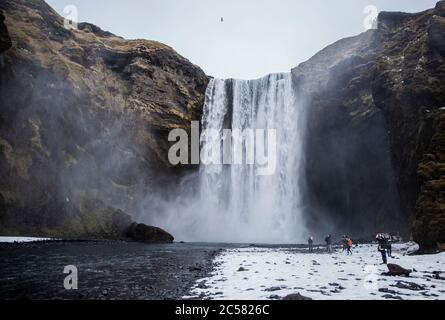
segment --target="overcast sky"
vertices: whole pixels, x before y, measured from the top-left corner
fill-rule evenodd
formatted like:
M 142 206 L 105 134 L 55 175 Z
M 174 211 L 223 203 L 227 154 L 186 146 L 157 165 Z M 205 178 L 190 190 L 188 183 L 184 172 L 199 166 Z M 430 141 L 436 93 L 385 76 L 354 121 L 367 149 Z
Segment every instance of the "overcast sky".
M 287 71 L 307 59 L 326 46 L 342 38 L 365 32 L 364 21 L 369 14 L 364 13 L 366 6 L 373 5 L 380 11 L 396 11 L 415 12 L 434 7 L 437 0 L 265 0 L 71 0 L 46 0 L 49 4 L 61 14 L 67 5 L 75 5 L 78 10 L 78 20 L 93 23 L 106 30 L 129 39 L 140 38 L 160 41 L 172 47 L 179 53 L 198 65 L 209 75 L 221 78 L 234 78 L 253 79 L 270 73 Z

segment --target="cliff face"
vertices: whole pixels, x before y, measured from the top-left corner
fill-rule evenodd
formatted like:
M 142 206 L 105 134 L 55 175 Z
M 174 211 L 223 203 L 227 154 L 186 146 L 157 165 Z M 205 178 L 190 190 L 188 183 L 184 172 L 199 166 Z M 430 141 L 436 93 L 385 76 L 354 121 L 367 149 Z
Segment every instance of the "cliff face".
M 167 158 L 169 144 L 167 140 L 168 132 L 174 128 L 189 129 L 191 120 L 199 120 L 208 79 L 202 70 L 179 55 L 171 48 L 158 42 L 142 40 L 126 40 L 86 23 L 79 24 L 77 30 L 64 28 L 64 20 L 42 0 L 3 0 L 0 5 L 6 19 L 0 18 L 0 50 L 2 59 L 0 77 L 0 205 L 1 209 L 0 233 L 23 233 L 78 236 L 113 233 L 110 227 L 114 222 L 113 214 L 115 206 L 131 213 L 139 210 L 140 198 L 148 199 L 163 188 L 162 193 L 167 195 L 179 176 L 170 168 Z M 120 214 L 119 219 L 124 219 L 128 225 L 131 219 Z
M 413 237 L 427 249 L 445 242 L 445 174 L 444 168 L 445 160 L 445 130 L 445 53 L 444 49 L 445 31 L 445 1 L 437 2 L 435 9 L 419 14 L 407 15 L 400 21 L 390 24 L 394 17 L 389 14 L 382 15 L 380 25 L 385 41 L 374 69 L 373 91 L 377 107 L 383 111 L 390 130 L 389 135 L 393 162 L 404 210 L 413 218 Z
M 379 17 L 378 30 L 372 30 L 356 37 L 342 40 L 325 49 L 308 61 L 293 70 L 294 78 L 301 83 L 301 90 L 308 92 L 311 97 L 308 110 L 308 135 L 306 144 L 307 206 L 313 210 L 311 224 L 319 227 L 327 217 L 328 222 L 341 226 L 345 232 L 376 231 L 403 231 L 403 225 L 425 249 L 433 248 L 445 241 L 444 157 L 445 75 L 444 51 L 445 1 L 440 1 L 435 8 L 418 14 L 390 13 L 382 12 Z
M 406 222 L 401 213 L 391 162 L 385 121 L 382 111 L 375 107 L 371 87 L 372 75 L 370 71 L 373 65 L 380 39 L 379 32 L 371 30 L 361 35 L 341 40 L 326 48 L 309 60 L 293 70 L 294 78 L 303 94 L 310 97 L 307 108 L 307 130 L 305 142 L 305 172 L 304 203 L 309 228 L 322 236 L 328 234 L 347 234 L 352 237 L 363 237 L 383 230 L 394 231 L 401 230 Z

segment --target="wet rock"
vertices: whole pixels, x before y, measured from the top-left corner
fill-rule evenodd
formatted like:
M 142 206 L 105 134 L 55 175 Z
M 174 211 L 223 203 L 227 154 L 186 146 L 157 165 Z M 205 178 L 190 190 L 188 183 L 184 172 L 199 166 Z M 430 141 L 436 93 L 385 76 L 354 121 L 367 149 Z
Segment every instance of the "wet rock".
M 393 294 L 398 294 L 398 292 L 394 290 L 391 290 L 387 288 L 381 288 L 377 291 L 384 293 Z
M 382 296 L 383 298 L 388 299 L 403 300 L 403 298 L 399 296 L 395 296 L 390 294 L 386 294 Z
M 287 286 L 274 286 L 276 287 L 271 287 L 264 290 L 264 291 L 271 292 L 275 291 L 279 291 L 283 289 L 287 288 Z
M 201 265 L 197 264 L 194 264 L 196 265 L 190 266 L 188 269 L 190 270 L 188 271 L 195 272 L 203 271 L 203 267 Z
M 423 292 L 420 294 L 426 297 L 440 297 L 436 294 L 432 293 Z
M 420 291 L 425 290 L 425 287 L 421 285 L 411 282 L 402 281 L 398 281 L 395 285 L 392 286 L 402 289 L 410 290 L 415 291 Z
M 300 293 L 295 293 L 297 294 L 291 294 L 286 296 L 281 300 L 288 300 L 303 301 L 307 301 L 312 300 L 312 298 L 301 295 Z
M 406 269 L 398 265 L 394 264 L 387 264 L 387 267 L 389 271 L 385 273 L 383 273 L 383 275 L 388 276 L 404 276 L 409 277 L 412 271 L 413 270 Z
M 158 227 L 148 226 L 144 224 L 132 223 L 125 234 L 134 241 L 152 243 L 173 243 L 174 237 L 170 234 L 164 230 Z
M 206 286 L 206 282 L 204 281 L 203 281 L 199 283 L 196 287 L 200 289 L 208 289 L 210 288 L 207 284 Z

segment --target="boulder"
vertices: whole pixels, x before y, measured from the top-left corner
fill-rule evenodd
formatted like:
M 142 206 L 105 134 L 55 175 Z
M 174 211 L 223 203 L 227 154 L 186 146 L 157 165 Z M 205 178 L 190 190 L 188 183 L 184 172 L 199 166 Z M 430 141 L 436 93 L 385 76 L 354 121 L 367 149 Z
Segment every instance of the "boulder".
M 306 297 L 300 294 L 301 293 L 297 293 L 295 294 L 291 294 L 283 298 L 282 300 L 289 300 L 302 301 L 306 301 L 313 300 L 312 298 Z
M 174 237 L 170 234 L 164 230 L 158 227 L 148 226 L 144 224 L 132 223 L 126 233 L 127 237 L 135 241 L 141 242 L 152 243 L 173 243 Z
M 420 291 L 425 290 L 425 288 L 424 286 L 411 282 L 399 281 L 393 286 L 402 289 L 410 290 L 415 291 Z
M 409 277 L 412 270 L 409 270 L 402 267 L 398 265 L 394 264 L 389 264 L 387 265 L 389 272 L 385 273 L 385 275 L 394 276 L 405 276 Z

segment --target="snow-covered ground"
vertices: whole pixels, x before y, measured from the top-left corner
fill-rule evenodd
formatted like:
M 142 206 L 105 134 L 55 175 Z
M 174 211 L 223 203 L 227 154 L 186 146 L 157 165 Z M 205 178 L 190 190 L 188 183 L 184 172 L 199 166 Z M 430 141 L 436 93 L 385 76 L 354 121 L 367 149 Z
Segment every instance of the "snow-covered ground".
M 46 241 L 53 240 L 55 239 L 47 238 L 28 237 L 10 237 L 0 236 L 0 243 L 18 243 L 29 242 L 33 242 Z
M 406 244 L 393 245 L 394 259 L 389 258 L 388 262 L 400 265 L 405 268 L 414 270 L 410 277 L 396 277 L 382 276 L 381 274 L 388 271 L 386 265 L 381 264 L 381 256 L 375 245 L 360 245 L 354 248 L 352 256 L 347 256 L 345 252 L 337 251 L 331 254 L 324 253 L 312 254 L 288 248 L 278 249 L 252 247 L 226 250 L 216 258 L 216 268 L 209 278 L 198 280 L 192 292 L 193 296 L 183 298 L 199 298 L 243 300 L 248 299 L 279 299 L 290 294 L 298 293 L 316 300 L 326 299 L 337 300 L 352 299 L 357 300 L 368 299 L 445 299 L 445 253 L 432 255 L 412 256 L 404 255 L 411 246 Z M 410 285 L 410 289 L 406 289 L 406 285 Z

